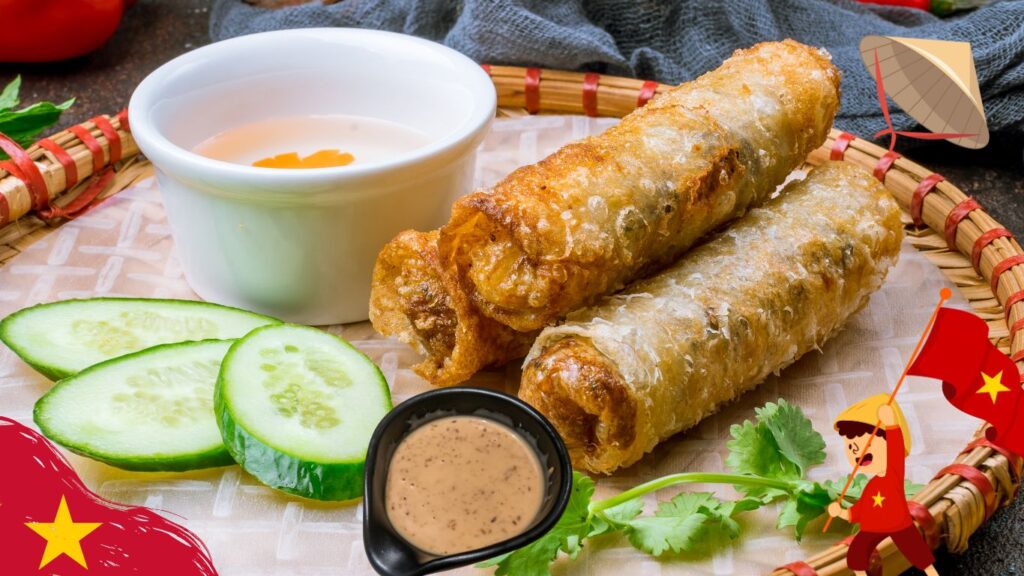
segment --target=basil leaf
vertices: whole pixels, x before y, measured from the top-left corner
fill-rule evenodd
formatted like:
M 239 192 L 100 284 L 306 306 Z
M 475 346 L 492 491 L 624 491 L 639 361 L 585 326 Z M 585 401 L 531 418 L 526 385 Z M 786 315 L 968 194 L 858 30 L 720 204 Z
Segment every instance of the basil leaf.
M 2 112 L 13 108 L 19 104 L 19 100 L 18 95 L 20 90 L 21 80 L 20 74 L 6 86 L 0 94 L 0 112 Z
M 73 98 L 59 104 L 55 104 L 48 102 L 40 102 L 19 110 L 12 110 L 0 111 L 0 131 L 23 147 L 31 145 L 40 133 L 54 124 L 58 121 L 63 111 L 69 108 L 74 102 Z M 0 152 L 0 159 L 6 159 L 7 155 Z

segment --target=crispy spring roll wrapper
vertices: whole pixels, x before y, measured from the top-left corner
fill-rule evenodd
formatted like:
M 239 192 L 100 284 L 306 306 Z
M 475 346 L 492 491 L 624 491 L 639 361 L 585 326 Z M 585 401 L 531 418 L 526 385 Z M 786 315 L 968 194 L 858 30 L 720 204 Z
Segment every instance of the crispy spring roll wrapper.
M 401 233 L 381 250 L 375 266 L 370 301 L 370 319 L 375 329 L 382 334 L 394 336 L 411 346 L 425 356 L 424 360 L 413 367 L 415 372 L 438 387 L 458 384 L 486 366 L 504 363 L 525 355 L 536 334 L 517 332 L 484 316 L 471 306 L 468 298 L 439 260 L 437 247 L 438 231 L 420 232 L 410 230 Z
M 735 53 L 721 67 L 661 95 L 602 134 L 567 145 L 539 163 L 516 170 L 490 190 L 473 193 L 456 202 L 450 222 L 441 231 L 440 249 L 444 259 L 455 264 L 459 281 L 481 312 L 521 331 L 537 329 L 672 262 L 704 234 L 767 199 L 812 150 L 824 142 L 838 107 L 840 75 L 825 52 L 789 40 L 762 44 Z
M 564 324 L 543 330 L 527 357 L 519 395 L 549 417 L 569 445 L 575 467 L 606 474 L 635 462 L 663 440 L 694 425 L 812 349 L 818 348 L 867 302 L 898 258 L 902 233 L 899 210 L 887 191 L 865 170 L 849 164 L 831 163 L 814 170 L 805 180 L 789 184 L 780 197 L 755 210 L 669 268 L 596 305 L 571 314 Z

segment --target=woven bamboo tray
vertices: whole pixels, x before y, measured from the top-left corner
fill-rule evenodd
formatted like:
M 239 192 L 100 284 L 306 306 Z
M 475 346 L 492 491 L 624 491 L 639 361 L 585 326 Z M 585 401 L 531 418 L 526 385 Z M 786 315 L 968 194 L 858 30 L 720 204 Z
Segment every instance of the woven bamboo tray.
M 1021 366 L 1024 361 L 1024 266 L 1024 251 L 1010 233 L 952 183 L 906 158 L 851 135 L 833 130 L 825 144 L 807 158 L 811 166 L 830 159 L 852 162 L 873 171 L 903 208 L 905 228 L 909 240 L 956 285 L 960 292 L 989 327 L 991 340 Z M 153 174 L 151 165 L 140 157 L 123 113 L 110 117 L 102 116 L 58 133 L 25 150 L 21 166 L 0 162 L 0 266 L 66 220 L 61 213 L 74 213 Z M 1012 501 L 1020 485 L 1022 461 L 987 443 L 984 426 L 980 427 L 953 463 L 941 469 L 911 503 L 911 513 L 930 546 L 957 552 L 967 549 L 969 536 L 999 508 Z M 622 117 L 667 87 L 653 82 L 614 77 L 527 68 L 484 65 L 498 92 L 499 116 L 551 113 Z M 847 539 L 811 557 L 776 569 L 772 574 L 801 576 L 850 574 L 845 562 Z M 872 559 L 871 573 L 899 573 L 910 566 L 887 539 Z M 39 174 L 25 175 L 27 158 L 32 160 Z M 67 190 L 68 179 L 80 183 Z M 46 210 L 48 202 L 59 209 Z

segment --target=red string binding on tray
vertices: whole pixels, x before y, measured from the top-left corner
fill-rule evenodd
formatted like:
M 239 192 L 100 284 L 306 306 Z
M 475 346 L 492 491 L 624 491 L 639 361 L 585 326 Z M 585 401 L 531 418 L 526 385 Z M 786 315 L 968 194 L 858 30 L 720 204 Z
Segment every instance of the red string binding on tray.
M 10 220 L 10 210 L 8 201 L 6 195 L 0 192 L 0 226 L 7 224 Z M 14 173 L 8 168 L 13 165 L 8 161 L 0 161 L 0 170 L 5 170 L 10 173 Z
M 984 500 L 986 508 L 986 520 L 994 513 L 996 506 L 995 490 L 990 480 L 979 470 L 975 467 L 960 463 L 955 463 L 942 468 L 933 478 L 933 480 L 946 475 L 956 475 L 967 481 L 976 487 L 981 494 Z
M 42 138 L 36 143 L 51 153 L 63 168 L 66 182 L 65 188 L 69 190 L 73 188 L 78 182 L 77 166 L 73 158 L 60 146 L 55 142 L 49 138 Z
M 1011 310 L 1014 305 L 1024 300 L 1024 290 L 1022 290 L 1010 295 L 1004 304 L 1004 308 L 1007 321 L 1009 321 Z
M 41 217 L 45 219 L 63 218 L 72 219 L 82 214 L 93 205 L 100 193 L 107 188 L 115 174 L 112 168 L 108 167 L 99 174 L 94 176 L 88 186 L 73 200 L 64 207 L 53 205 L 38 212 Z
M 587 116 L 594 117 L 598 115 L 597 106 L 597 94 L 599 83 L 600 75 L 596 73 L 585 74 L 582 86 L 582 103 L 584 112 Z
M 1005 316 L 1005 321 L 1009 326 L 1011 319 L 1013 306 L 1024 300 L 1024 290 L 1020 290 L 1009 297 L 1004 304 Z M 1024 328 L 1024 317 L 1014 322 L 1013 322 L 1009 329 L 1010 333 L 1009 335 L 1011 340 L 1015 337 L 1016 333 Z
M 128 108 L 126 107 L 117 113 L 116 118 L 119 122 L 120 128 L 126 132 L 131 132 L 128 116 Z M 486 67 L 486 71 L 490 74 L 490 69 L 489 65 L 485 65 Z
M 781 566 L 780 569 L 787 570 L 796 576 L 817 576 L 817 572 L 810 565 L 803 561 L 795 561 Z
M 943 181 L 944 177 L 940 174 L 936 173 L 932 173 L 920 181 L 912 196 L 910 210 L 911 216 L 915 226 L 921 227 L 925 225 L 922 219 L 923 205 L 925 196 L 931 192 L 939 182 Z
M 966 454 L 978 447 L 984 447 L 989 448 L 1003 456 L 1007 459 L 1010 465 L 1010 472 L 1015 481 L 1019 480 L 1018 472 L 1021 462 L 1021 458 L 1006 449 L 994 444 L 985 437 L 979 437 L 970 442 L 959 454 Z
M 1013 306 L 1018 303 L 1024 300 L 1024 289 L 1013 294 L 1008 298 L 1004 304 L 1005 313 L 1008 323 L 1010 317 L 1011 311 Z
M 42 208 L 37 208 L 33 207 L 40 216 L 45 219 L 50 219 L 59 217 L 72 218 L 80 211 L 84 209 L 93 198 L 98 194 L 98 190 L 92 191 L 96 184 L 97 177 L 93 177 L 94 181 L 92 185 L 81 193 L 79 197 L 66 208 L 62 208 L 54 205 L 49 205 Z M 27 183 L 27 177 L 18 166 L 9 161 L 2 161 L 0 166 L 14 177 L 22 181 Z M 108 177 L 100 188 L 101 189 L 110 181 Z M 71 204 L 77 205 L 82 204 L 82 206 L 78 207 L 71 206 Z M 7 203 L 5 197 L 4 202 L 5 208 Z M 9 206 L 7 212 L 7 217 L 9 217 Z
M 13 140 L 4 134 L 0 134 L 0 147 L 11 159 L 12 165 L 17 170 L 9 170 L 13 175 L 23 181 L 28 189 L 32 200 L 33 208 L 38 210 L 46 207 L 49 202 L 49 193 L 44 178 L 38 167 L 24 149 Z
M 480 64 L 481 68 L 489 75 L 491 75 L 491 65 L 487 64 Z
M 939 532 L 937 523 L 927 506 L 915 501 L 907 501 L 909 514 L 916 521 L 921 532 L 929 548 L 934 549 L 937 547 L 941 536 Z
M 1009 328 L 1009 335 L 1011 339 L 1015 336 L 1017 332 L 1024 328 L 1024 317 L 1012 324 Z
M 998 263 L 993 269 L 991 279 L 991 287 L 993 294 L 997 293 L 999 280 L 1002 274 L 1008 270 L 1016 266 L 1024 263 L 1024 254 L 1018 254 L 1009 257 Z
M 84 127 L 80 125 L 75 125 L 68 129 L 87 147 L 91 154 L 93 162 L 93 173 L 99 173 L 102 169 L 104 165 L 104 156 L 102 148 L 97 139 Z
M 110 150 L 110 165 L 120 161 L 121 157 L 121 143 L 120 138 L 113 126 L 108 119 L 102 116 L 96 116 L 90 120 L 99 128 L 101 132 L 107 139 Z
M 637 108 L 642 107 L 654 97 L 659 83 L 652 81 L 645 81 L 642 86 L 638 94 L 637 103 Z
M 525 102 L 527 111 L 531 114 L 537 114 L 540 110 L 540 96 L 539 89 L 541 77 L 541 69 L 532 67 L 526 69 L 524 83 Z
M 951 251 L 957 251 L 956 243 L 957 229 L 962 220 L 973 210 L 980 208 L 980 205 L 973 198 L 968 197 L 953 208 L 948 215 L 945 222 L 944 228 L 947 245 Z
M 881 157 L 880 157 L 874 168 L 873 174 L 875 178 L 884 183 L 884 180 L 887 173 L 891 168 L 896 160 L 902 156 L 894 151 L 888 151 Z
M 977 273 L 981 276 L 980 261 L 984 248 L 997 238 L 1006 237 L 1012 237 L 1012 234 L 1006 228 L 997 228 L 985 232 L 976 240 L 972 249 L 972 264 Z
M 1016 362 L 1024 361 L 1024 349 L 1021 350 L 1014 353 L 1010 356 L 1011 361 Z
M 856 138 L 853 134 L 846 132 L 842 132 L 833 143 L 830 152 L 830 160 L 836 161 L 840 161 L 844 159 L 846 150 L 849 146 L 851 141 Z

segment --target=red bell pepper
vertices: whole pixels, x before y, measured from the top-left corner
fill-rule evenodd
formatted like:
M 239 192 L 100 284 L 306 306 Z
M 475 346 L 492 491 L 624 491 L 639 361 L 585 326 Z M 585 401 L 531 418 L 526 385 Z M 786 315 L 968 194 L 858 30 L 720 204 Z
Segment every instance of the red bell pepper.
M 112 36 L 120 21 L 124 10 L 134 0 L 0 0 L 0 62 L 41 62 L 62 60 L 86 54 L 100 47 Z
M 914 8 L 931 12 L 937 15 L 944 16 L 959 11 L 973 9 L 981 6 L 990 2 L 992 0 L 857 0 L 864 3 L 884 5 Z

